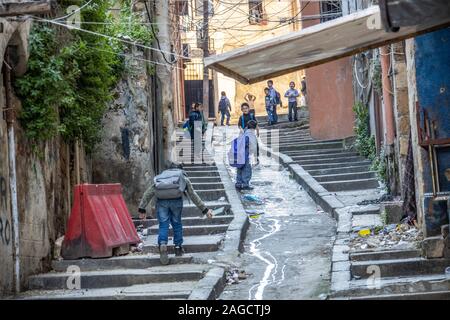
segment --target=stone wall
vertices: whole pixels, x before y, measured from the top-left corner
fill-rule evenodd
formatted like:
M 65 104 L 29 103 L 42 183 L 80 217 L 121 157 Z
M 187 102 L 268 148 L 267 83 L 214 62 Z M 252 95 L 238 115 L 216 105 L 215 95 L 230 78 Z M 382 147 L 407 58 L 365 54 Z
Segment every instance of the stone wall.
M 29 275 L 49 270 L 55 240 L 64 234 L 66 222 L 70 212 L 71 196 L 71 187 L 74 183 L 74 149 L 70 148 L 58 137 L 44 144 L 37 146 L 38 153 L 33 151 L 33 145 L 26 137 L 18 119 L 14 123 L 19 224 L 20 278 L 22 288 L 26 288 L 26 280 Z M 0 122 L 0 275 L 0 296 L 12 293 L 14 288 L 14 275 L 13 238 L 10 183 L 9 174 L 11 170 L 8 160 L 9 151 L 8 146 L 7 124 L 2 116 Z M 0 58 L 2 65 L 6 47 L 11 45 L 17 47 L 12 52 L 10 64 L 12 77 L 19 76 L 25 72 L 28 54 L 28 36 L 30 28 L 30 22 L 20 23 L 9 23 L 2 19 L 4 26 L 4 31 L 0 36 Z M 0 78 L 0 109 L 6 108 L 5 91 L 5 84 L 1 73 Z M 21 103 L 12 91 L 11 105 L 16 115 L 20 115 Z M 89 168 L 84 167 L 85 180 L 89 180 Z M 82 159 L 82 164 L 88 164 L 86 160 Z
M 400 191 L 402 191 L 404 170 L 408 149 L 409 137 L 411 128 L 408 99 L 408 90 L 406 60 L 403 42 L 391 45 L 391 50 L 393 50 L 393 65 L 394 79 L 393 83 L 394 97 L 394 113 L 396 125 L 396 135 L 397 139 L 395 141 L 396 154 L 398 155 L 399 173 L 400 177 Z
M 151 110 L 152 104 L 147 64 L 138 59 L 144 59 L 146 54 L 138 49 L 132 48 L 131 55 L 137 59 L 126 59 L 126 72 L 116 88 L 114 94 L 116 98 L 109 106 L 109 108 L 102 121 L 103 130 L 102 139 L 93 156 L 93 183 L 122 183 L 124 197 L 131 214 L 137 214 L 137 207 L 141 197 L 148 183 L 154 174 L 153 152 L 154 148 L 153 117 Z

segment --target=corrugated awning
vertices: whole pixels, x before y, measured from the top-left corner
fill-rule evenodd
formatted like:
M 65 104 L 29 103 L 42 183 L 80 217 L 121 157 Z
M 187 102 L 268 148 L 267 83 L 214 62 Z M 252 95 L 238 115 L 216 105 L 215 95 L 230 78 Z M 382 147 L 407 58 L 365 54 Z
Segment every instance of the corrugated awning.
M 397 33 L 386 32 L 381 22 L 379 6 L 373 6 L 365 10 L 323 23 L 265 41 L 237 49 L 218 55 L 205 58 L 205 65 L 239 81 L 246 84 L 258 82 L 266 79 L 320 64 L 395 42 L 446 26 L 450 26 L 450 16 L 443 20 L 431 21 L 414 26 L 402 27 Z

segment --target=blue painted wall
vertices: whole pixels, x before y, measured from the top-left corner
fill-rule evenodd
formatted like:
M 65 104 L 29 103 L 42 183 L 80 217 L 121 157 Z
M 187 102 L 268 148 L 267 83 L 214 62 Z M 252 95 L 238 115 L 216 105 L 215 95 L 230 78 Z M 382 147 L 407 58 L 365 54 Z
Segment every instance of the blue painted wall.
M 442 30 L 416 37 L 415 44 L 415 51 L 416 75 L 418 99 L 421 108 L 427 110 L 429 117 L 437 121 L 437 138 L 450 138 L 450 27 Z M 440 173 L 440 179 L 441 191 L 450 191 L 450 182 L 445 178 L 444 171 L 450 167 L 450 148 L 444 148 L 438 150 L 438 158 Z M 428 163 L 423 166 L 426 170 L 424 173 L 426 185 L 426 192 L 432 192 L 431 178 Z

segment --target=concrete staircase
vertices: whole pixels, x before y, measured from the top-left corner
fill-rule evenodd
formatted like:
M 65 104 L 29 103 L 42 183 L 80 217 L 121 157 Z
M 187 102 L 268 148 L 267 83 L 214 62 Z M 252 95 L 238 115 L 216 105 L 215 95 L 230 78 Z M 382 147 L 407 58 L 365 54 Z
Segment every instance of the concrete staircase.
M 224 208 L 223 213 L 207 220 L 191 201 L 185 200 L 185 205 L 183 213 L 184 247 L 186 254 L 182 257 L 170 256 L 170 264 L 164 267 L 160 263 L 157 243 L 158 227 L 157 219 L 134 220 L 135 226 L 141 228 L 148 228 L 148 235 L 144 242 L 143 252 L 139 254 L 131 254 L 104 259 L 89 259 L 52 261 L 53 272 L 31 276 L 28 282 L 28 291 L 15 298 L 22 299 L 172 299 L 207 298 L 212 294 L 206 291 L 220 286 L 223 279 L 221 275 L 209 277 L 210 272 L 217 272 L 217 268 L 207 263 L 208 259 L 214 257 L 217 251 L 221 249 L 229 225 L 234 217 L 216 166 L 214 162 L 206 164 L 189 164 L 185 166 L 187 174 L 194 184 L 194 188 L 208 207 L 213 209 Z M 81 271 L 81 290 L 69 290 L 67 284 L 73 275 L 69 270 L 75 266 Z M 179 134 L 177 145 L 178 151 L 190 143 Z M 174 248 L 169 237 L 169 254 L 173 254 Z M 204 160 L 210 160 L 210 155 L 204 154 Z M 172 228 L 168 236 L 172 236 Z
M 381 300 L 385 299 L 394 300 L 406 300 L 410 299 L 423 300 L 435 299 L 444 300 L 450 300 L 450 278 L 446 278 L 445 273 L 445 268 L 450 266 L 450 259 L 428 259 L 422 258 L 420 250 L 412 250 L 394 251 L 376 251 L 356 252 L 350 254 L 350 280 L 347 287 L 335 292 L 330 298 L 335 299 L 360 300 Z
M 374 172 L 370 170 L 371 162 L 363 157 L 359 156 L 354 150 L 346 149 L 343 139 L 331 140 L 315 140 L 311 138 L 308 127 L 304 126 L 283 126 L 278 133 L 279 139 L 279 152 L 289 156 L 304 169 L 329 192 L 333 192 L 361 190 L 377 188 L 379 185 Z M 261 133 L 261 138 L 266 141 L 268 146 L 272 146 L 272 140 L 276 133 L 274 133 L 269 130 Z

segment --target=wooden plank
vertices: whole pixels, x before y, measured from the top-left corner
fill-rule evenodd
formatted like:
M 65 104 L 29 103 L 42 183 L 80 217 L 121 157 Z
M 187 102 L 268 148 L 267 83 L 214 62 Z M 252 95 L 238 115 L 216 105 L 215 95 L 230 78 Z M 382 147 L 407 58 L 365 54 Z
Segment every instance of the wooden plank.
M 30 14 L 41 14 L 49 12 L 51 10 L 51 6 L 49 1 L 26 1 L 22 2 L 4 2 L 0 3 L 0 17 L 13 16 L 23 15 Z

